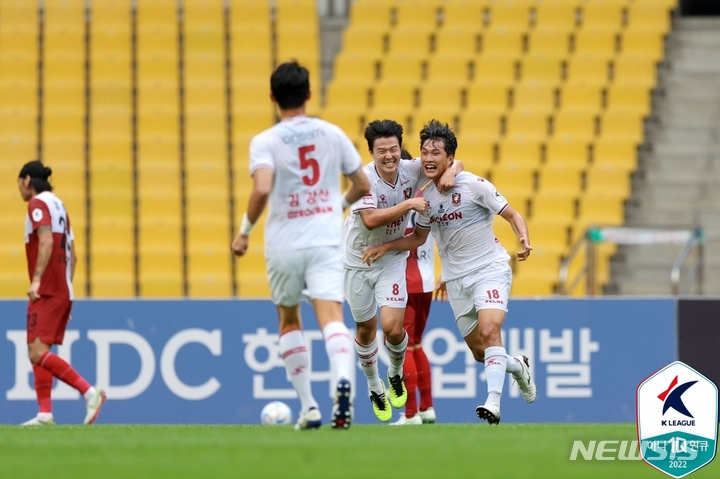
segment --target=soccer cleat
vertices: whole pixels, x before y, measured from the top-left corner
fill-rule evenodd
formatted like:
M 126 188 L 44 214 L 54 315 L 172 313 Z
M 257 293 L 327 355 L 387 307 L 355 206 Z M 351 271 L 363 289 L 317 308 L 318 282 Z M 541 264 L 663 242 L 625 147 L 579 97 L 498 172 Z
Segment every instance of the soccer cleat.
M 36 416 L 29 420 L 21 424 L 21 426 L 50 426 L 55 425 L 55 422 L 53 416 L 48 419 L 42 419 Z
M 500 423 L 500 410 L 499 406 L 491 403 L 487 403 L 484 405 L 476 407 L 476 412 L 479 418 L 487 421 L 491 425 L 495 424 L 496 425 Z
M 433 407 L 430 407 L 424 411 L 420 411 L 419 414 L 422 420 L 423 424 L 434 424 L 436 421 L 436 415 Z
M 532 403 L 536 398 L 536 386 L 531 377 L 529 369 L 529 360 L 526 356 L 520 355 L 514 358 L 520 363 L 522 370 L 520 377 L 513 376 L 517 382 L 520 392 L 527 403 Z
M 384 383 L 381 382 L 383 388 L 383 392 L 379 394 L 373 391 L 370 392 L 370 399 L 373 407 L 373 411 L 378 419 L 384 422 L 390 421 L 392 417 L 392 411 L 391 406 L 386 396 Z
M 390 424 L 395 426 L 406 425 L 421 425 L 424 423 L 419 412 L 409 419 L 403 413 L 397 421 Z
M 352 420 L 352 405 L 350 401 L 351 395 L 351 385 L 348 379 L 342 379 L 338 381 L 336 389 L 336 398 L 333 407 L 331 424 L 333 428 L 340 429 L 346 429 L 350 427 Z
M 84 420 L 84 424 L 88 425 L 94 423 L 99 415 L 101 409 L 103 405 L 106 400 L 106 394 L 102 389 L 97 389 L 97 393 L 92 400 L 86 403 L 86 416 Z
M 404 407 L 406 403 L 408 394 L 407 395 L 407 390 L 403 380 L 403 376 L 399 375 L 396 375 L 392 377 L 388 376 L 389 386 L 390 391 L 389 398 L 391 404 L 396 410 Z
M 322 419 L 320 411 L 316 408 L 312 408 L 306 412 L 300 412 L 298 420 L 294 427 L 296 430 L 315 429 L 319 428 L 322 424 Z

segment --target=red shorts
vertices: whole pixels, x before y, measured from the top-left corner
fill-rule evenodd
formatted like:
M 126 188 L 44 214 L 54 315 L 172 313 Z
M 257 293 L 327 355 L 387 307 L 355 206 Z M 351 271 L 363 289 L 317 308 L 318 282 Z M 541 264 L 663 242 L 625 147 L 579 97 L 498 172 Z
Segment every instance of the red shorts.
M 67 324 L 69 320 L 72 305 L 72 301 L 66 298 L 42 297 L 35 302 L 29 301 L 27 319 L 27 340 L 28 344 L 32 343 L 36 338 L 40 338 L 42 342 L 49 345 L 56 344 L 62 344 Z
M 428 293 L 409 293 L 404 318 L 404 327 L 408 335 L 408 346 L 420 345 L 422 340 L 422 336 L 424 332 L 429 314 L 432 298 L 432 292 Z

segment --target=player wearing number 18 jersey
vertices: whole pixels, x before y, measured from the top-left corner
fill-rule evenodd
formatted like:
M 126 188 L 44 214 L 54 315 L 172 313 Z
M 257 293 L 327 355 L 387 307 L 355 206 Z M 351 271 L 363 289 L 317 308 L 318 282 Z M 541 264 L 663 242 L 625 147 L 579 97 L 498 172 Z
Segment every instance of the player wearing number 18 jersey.
M 488 388 L 487 402 L 476 409 L 478 416 L 493 425 L 500 422 L 500 399 L 506 371 L 513 374 L 526 402 L 535 401 L 536 389 L 530 376 L 528 359 L 522 356 L 509 357 L 502 344 L 500 332 L 506 314 L 512 276 L 507 252 L 495 238 L 492 227 L 494 215 L 500 215 L 510 223 L 523 249 L 517 255 L 520 261 L 527 260 L 531 250 L 526 223 L 489 181 L 466 172 L 457 175 L 455 187 L 446 193 L 436 187 L 440 177 L 452 163 L 457 145 L 455 135 L 447 125 L 433 120 L 424 127 L 420 134 L 423 166 L 426 174 L 436 184 L 424 189 L 422 196 L 429 202 L 429 214 L 418 218 L 416 226 L 412 234 L 401 239 L 366 251 L 363 260 L 370 262 L 380 258 L 388 251 L 406 251 L 424 243 L 430 230 L 438 246 L 442 263 L 442 280 L 446 282 L 447 292 L 459 329 L 475 359 L 484 362 Z
M 279 106 L 281 122 L 252 138 L 250 149 L 250 172 L 253 178 L 253 189 L 240 232 L 232 245 L 233 252 L 240 257 L 246 252 L 252 225 L 256 223 L 269 199 L 269 209 L 265 232 L 265 256 L 272 298 L 278 309 L 281 353 L 288 375 L 300 398 L 301 408 L 296 429 L 315 428 L 321 426 L 321 415 L 311 390 L 310 377 L 310 357 L 302 335 L 299 302 L 305 298 L 311 300 L 326 342 L 326 349 L 337 375 L 336 399 L 332 414 L 332 426 L 338 428 L 349 428 L 352 418 L 351 406 L 353 369 L 352 340 L 342 316 L 342 278 L 341 231 L 343 208 L 361 198 L 369 189 L 367 180 L 361 170 L 361 158 L 349 138 L 336 126 L 322 120 L 305 116 L 305 104 L 310 95 L 308 70 L 292 61 L 278 66 L 271 76 L 271 98 Z M 340 181 L 343 174 L 351 180 L 352 186 L 345 197 L 341 196 Z
M 35 386 L 39 409 L 38 415 L 22 425 L 35 426 L 54 424 L 51 405 L 51 393 L 53 377 L 63 381 L 83 394 L 86 402 L 86 415 L 84 424 L 94 423 L 105 400 L 105 393 L 93 387 L 65 361 L 50 351 L 51 345 L 62 344 L 72 305 L 73 295 L 72 280 L 76 259 L 69 217 L 61 200 L 53 194 L 48 179 L 53 171 L 38 161 L 32 161 L 23 166 L 20 172 L 18 184 L 21 197 L 28 202 L 28 211 L 26 219 L 25 238 L 28 267 L 31 284 L 27 292 L 29 299 L 27 319 L 27 338 L 29 355 L 35 378 Z

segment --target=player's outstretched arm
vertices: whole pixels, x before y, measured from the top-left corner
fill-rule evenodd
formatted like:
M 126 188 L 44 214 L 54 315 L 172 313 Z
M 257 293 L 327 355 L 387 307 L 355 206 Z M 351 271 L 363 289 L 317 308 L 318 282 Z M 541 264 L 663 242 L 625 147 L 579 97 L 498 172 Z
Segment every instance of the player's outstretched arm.
M 529 234 L 526 222 L 522 216 L 511 207 L 508 205 L 501 214 L 504 219 L 509 222 L 512 228 L 519 240 L 522 250 L 516 253 L 519 261 L 523 261 L 528 258 L 533 248 L 530 245 Z
M 35 301 L 40 298 L 39 291 L 42 276 L 44 273 L 51 258 L 53 246 L 53 236 L 51 226 L 44 225 L 37 228 L 36 233 L 38 237 L 38 251 L 37 260 L 30 287 L 27 292 L 27 294 L 31 301 Z
M 414 210 L 423 215 L 427 207 L 427 201 L 421 197 L 416 197 L 404 201 L 392 207 L 375 209 L 360 211 L 359 213 L 365 227 L 370 230 L 384 226 L 402 217 L 409 212 Z
M 237 256 L 243 256 L 247 250 L 249 243 L 249 235 L 255 223 L 257 222 L 265 208 L 272 189 L 274 175 L 274 171 L 269 168 L 258 168 L 253 174 L 253 189 L 249 199 L 247 211 L 243 217 L 240 231 L 231 246 L 233 253 Z
M 369 181 L 363 171 L 360 169 L 348 177 L 352 184 L 349 190 L 344 195 L 344 200 L 343 209 L 361 199 L 364 195 L 368 193 L 370 189 Z
M 430 232 L 430 228 L 423 228 L 416 226 L 411 234 L 388 243 L 371 248 L 363 252 L 362 262 L 370 265 L 378 260 L 382 257 L 389 251 L 410 251 L 424 244 Z

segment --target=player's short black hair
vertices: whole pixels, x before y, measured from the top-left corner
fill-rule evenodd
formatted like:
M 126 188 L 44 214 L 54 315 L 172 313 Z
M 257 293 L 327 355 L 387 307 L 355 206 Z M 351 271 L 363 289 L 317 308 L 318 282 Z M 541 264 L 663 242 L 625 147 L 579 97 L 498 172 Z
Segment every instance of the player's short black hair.
M 35 160 L 25 164 L 20 171 L 19 178 L 25 178 L 30 176 L 33 189 L 38 193 L 46 191 L 52 191 L 52 187 L 47 179 L 52 175 L 52 168 L 45 166 L 40 160 Z
M 414 159 L 412 155 L 407 150 L 403 148 L 401 151 L 401 159 L 410 160 Z
M 444 149 L 449 156 L 455 154 L 457 147 L 457 138 L 447 123 L 443 123 L 437 120 L 433 119 L 426 123 L 420 132 L 420 148 L 428 140 L 444 140 Z
M 402 147 L 403 135 L 403 126 L 394 120 L 385 119 L 383 120 L 375 120 L 369 123 L 364 132 L 364 136 L 367 142 L 369 150 L 373 152 L 374 141 L 379 138 L 385 138 L 396 137 L 401 148 Z
M 310 93 L 309 71 L 294 60 L 279 65 L 271 75 L 271 91 L 280 108 L 285 109 L 297 108 L 301 106 L 306 102 L 309 91 Z

